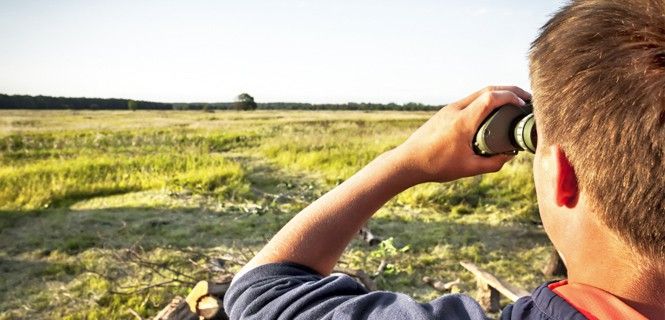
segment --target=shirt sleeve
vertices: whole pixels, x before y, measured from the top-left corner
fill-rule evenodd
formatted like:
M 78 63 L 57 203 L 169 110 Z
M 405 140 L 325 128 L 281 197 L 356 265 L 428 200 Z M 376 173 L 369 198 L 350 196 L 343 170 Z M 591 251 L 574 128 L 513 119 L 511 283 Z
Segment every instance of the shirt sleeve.
M 369 320 L 420 319 L 487 319 L 478 303 L 466 295 L 456 294 L 445 295 L 428 303 L 419 303 L 407 295 L 393 292 L 379 291 L 370 292 L 347 275 L 333 275 L 324 277 L 306 267 L 290 263 L 281 263 L 258 266 L 234 281 L 224 297 L 224 307 L 230 319 L 242 319 L 246 320 L 259 319 L 365 319 Z

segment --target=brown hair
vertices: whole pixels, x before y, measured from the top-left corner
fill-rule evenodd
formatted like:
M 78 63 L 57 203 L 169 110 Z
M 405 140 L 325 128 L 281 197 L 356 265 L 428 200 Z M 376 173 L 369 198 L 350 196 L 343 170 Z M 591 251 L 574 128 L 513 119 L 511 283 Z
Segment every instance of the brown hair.
M 593 207 L 603 222 L 643 256 L 659 259 L 665 258 L 665 0 L 582 0 L 573 1 L 563 8 L 542 28 L 540 36 L 533 42 L 530 54 L 530 65 L 536 120 L 539 126 L 539 134 L 547 143 L 560 145 L 575 169 L 580 188 L 588 194 Z

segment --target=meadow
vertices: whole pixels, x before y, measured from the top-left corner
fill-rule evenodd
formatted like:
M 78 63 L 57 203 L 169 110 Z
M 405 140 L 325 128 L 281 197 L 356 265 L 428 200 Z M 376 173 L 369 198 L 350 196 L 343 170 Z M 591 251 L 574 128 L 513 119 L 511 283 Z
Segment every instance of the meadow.
M 106 111 L 46 111 L 0 110 L 0 319 L 133 319 L 130 310 L 146 318 L 155 314 L 176 295 L 185 295 L 197 280 L 217 279 L 233 273 L 298 211 L 380 154 L 404 141 L 433 112 L 349 111 Z M 506 165 L 502 171 L 443 184 L 424 184 L 405 191 L 382 208 L 369 223 L 372 232 L 386 240 L 374 248 L 359 240 L 352 242 L 339 262 L 339 267 L 364 270 L 371 274 L 384 265 L 373 277 L 379 289 L 402 291 L 424 302 L 443 294 L 423 282 L 424 275 L 444 282 L 461 279 L 458 290 L 474 295 L 475 279 L 459 265 L 459 261 L 471 261 L 510 282 L 530 290 L 546 280 L 540 271 L 547 261 L 550 245 L 540 223 L 531 174 L 531 156 L 522 154 Z

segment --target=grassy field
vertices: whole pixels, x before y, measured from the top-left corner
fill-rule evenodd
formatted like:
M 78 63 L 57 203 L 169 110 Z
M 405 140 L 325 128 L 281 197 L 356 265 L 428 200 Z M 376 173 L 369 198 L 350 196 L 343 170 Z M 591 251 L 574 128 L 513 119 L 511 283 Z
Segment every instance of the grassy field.
M 195 281 L 218 278 L 234 272 L 298 211 L 382 152 L 396 146 L 432 114 L 427 112 L 295 111 L 216 112 L 174 111 L 7 111 L 0 112 L 0 319 L 33 318 L 98 319 L 131 318 L 130 309 L 147 318 L 161 308 L 175 295 L 185 295 Z M 531 290 L 545 280 L 540 272 L 549 252 L 549 243 L 538 223 L 538 215 L 528 155 L 520 155 L 499 172 L 445 184 L 424 184 L 404 192 L 379 211 L 369 225 L 374 233 L 388 240 L 376 248 L 354 240 L 341 259 L 340 266 L 374 273 L 383 259 L 389 266 L 374 278 L 381 289 L 403 291 L 423 301 L 442 295 L 422 281 L 424 275 L 441 281 L 462 280 L 459 290 L 474 294 L 475 280 L 457 262 L 470 260 L 513 283 Z

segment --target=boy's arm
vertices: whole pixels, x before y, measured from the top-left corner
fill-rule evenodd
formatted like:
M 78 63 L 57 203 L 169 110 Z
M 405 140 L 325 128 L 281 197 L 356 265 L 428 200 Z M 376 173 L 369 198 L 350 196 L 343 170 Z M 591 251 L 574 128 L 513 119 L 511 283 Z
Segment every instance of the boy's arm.
M 419 183 L 435 181 L 442 182 L 499 170 L 505 162 L 509 160 L 510 156 L 480 157 L 474 153 L 471 146 L 472 138 L 483 119 L 496 107 L 509 103 L 522 105 L 531 95 L 516 87 L 488 87 L 441 109 L 398 147 L 382 154 L 350 178 L 305 208 L 283 227 L 255 257 L 236 275 L 236 279 L 252 268 L 269 263 L 291 262 L 306 266 L 324 275 L 329 274 L 348 244 L 366 222 L 380 207 L 397 194 Z

